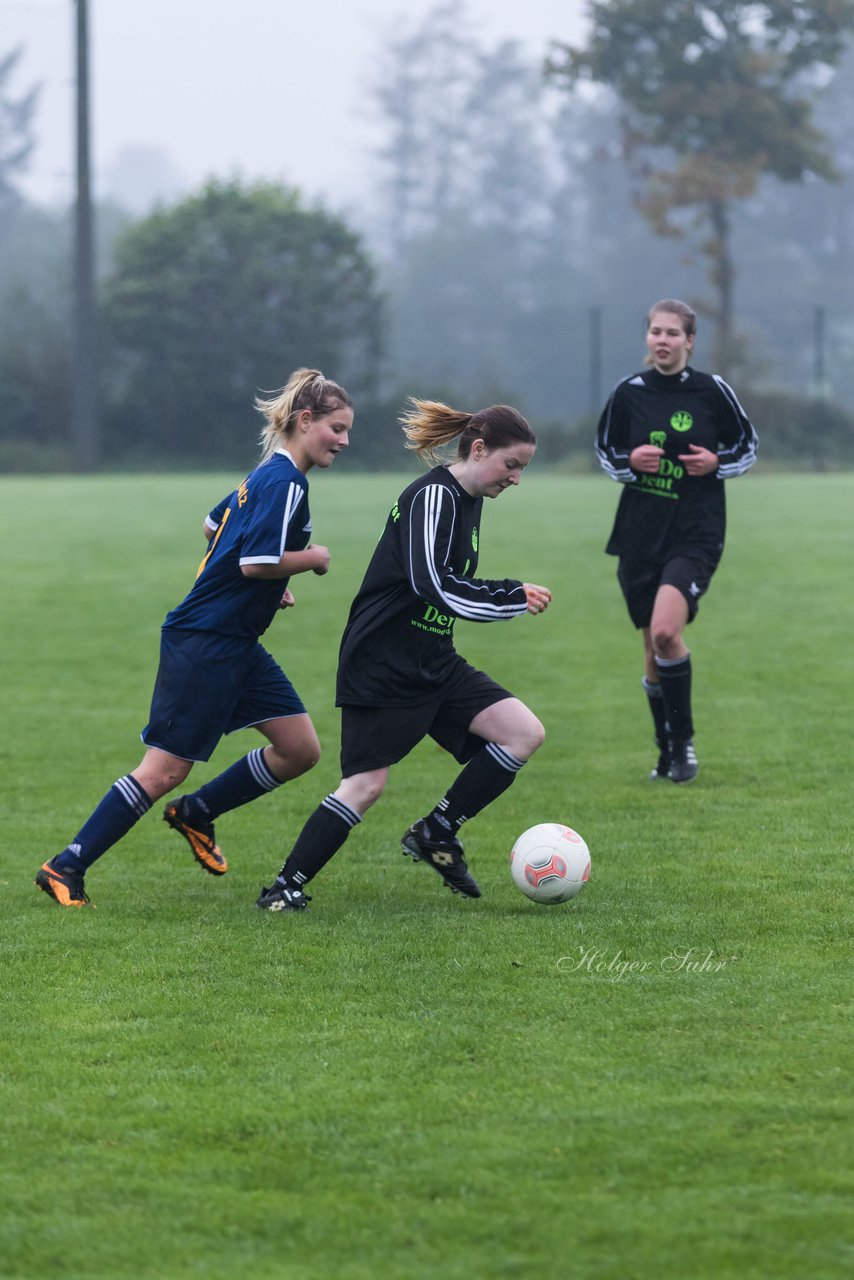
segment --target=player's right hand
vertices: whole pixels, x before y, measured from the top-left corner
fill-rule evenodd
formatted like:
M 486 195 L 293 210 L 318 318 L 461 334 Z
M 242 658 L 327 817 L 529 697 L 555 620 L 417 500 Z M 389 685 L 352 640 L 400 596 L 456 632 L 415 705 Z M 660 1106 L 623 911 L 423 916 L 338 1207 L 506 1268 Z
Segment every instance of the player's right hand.
M 536 584 L 522 583 L 527 599 L 527 611 L 531 614 L 536 615 L 545 611 L 552 599 L 552 592 L 547 588 Z
M 664 453 L 663 448 L 650 444 L 643 444 L 631 451 L 628 461 L 631 468 L 636 471 L 654 474 L 658 472 L 659 460 Z
M 323 575 L 328 572 L 331 558 L 330 552 L 328 548 L 319 544 L 312 544 L 306 549 L 312 552 L 316 562 L 312 567 L 312 571 L 318 575 Z

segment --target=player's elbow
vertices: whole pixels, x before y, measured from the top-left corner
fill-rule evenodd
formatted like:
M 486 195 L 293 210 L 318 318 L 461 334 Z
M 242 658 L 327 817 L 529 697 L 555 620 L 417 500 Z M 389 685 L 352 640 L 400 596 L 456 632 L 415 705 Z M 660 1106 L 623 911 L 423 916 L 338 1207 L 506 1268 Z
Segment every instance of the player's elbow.
M 255 580 L 260 580 L 269 579 L 277 576 L 275 572 L 276 566 L 268 564 L 252 563 L 240 564 L 240 572 L 247 578 Z

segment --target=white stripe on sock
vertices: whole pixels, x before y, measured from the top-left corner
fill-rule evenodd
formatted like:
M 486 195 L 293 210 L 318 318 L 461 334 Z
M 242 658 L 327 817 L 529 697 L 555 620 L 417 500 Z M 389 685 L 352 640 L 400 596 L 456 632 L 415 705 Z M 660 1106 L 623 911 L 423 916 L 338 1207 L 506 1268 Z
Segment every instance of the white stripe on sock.
M 264 748 L 257 748 L 249 753 L 246 758 L 251 773 L 256 783 L 266 791 L 272 791 L 282 784 L 272 773 L 267 765 L 263 755 Z
M 487 752 L 493 757 L 498 764 L 509 772 L 513 773 L 517 772 L 524 766 L 525 762 L 514 755 L 505 748 L 495 743 L 487 743 L 486 748 Z
M 117 779 L 114 785 L 123 799 L 132 811 L 140 817 L 145 815 L 151 807 L 152 802 L 139 783 L 130 775 L 125 775 L 124 777 Z
M 322 807 L 325 807 L 341 819 L 351 828 L 361 822 L 361 815 L 344 803 L 333 794 L 329 794 L 322 802 Z

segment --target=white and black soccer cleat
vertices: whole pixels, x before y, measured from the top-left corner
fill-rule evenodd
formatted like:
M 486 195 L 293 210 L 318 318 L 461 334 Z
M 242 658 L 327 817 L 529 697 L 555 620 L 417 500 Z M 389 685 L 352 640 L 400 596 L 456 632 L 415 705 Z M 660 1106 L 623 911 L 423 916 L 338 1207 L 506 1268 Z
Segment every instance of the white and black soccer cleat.
M 699 766 L 697 757 L 692 741 L 688 740 L 681 743 L 671 743 L 669 776 L 671 781 L 675 783 L 686 783 L 694 780 L 698 773 Z
M 283 885 L 276 882 L 270 889 L 263 886 L 255 905 L 259 909 L 274 912 L 306 910 L 310 897 L 294 886 Z
M 411 826 L 403 836 L 401 842 L 404 855 L 410 857 L 416 862 L 423 862 L 433 867 L 452 891 L 471 898 L 481 897 L 481 890 L 468 869 L 460 842 L 455 839 L 450 842 L 437 842 L 429 838 L 424 819 Z

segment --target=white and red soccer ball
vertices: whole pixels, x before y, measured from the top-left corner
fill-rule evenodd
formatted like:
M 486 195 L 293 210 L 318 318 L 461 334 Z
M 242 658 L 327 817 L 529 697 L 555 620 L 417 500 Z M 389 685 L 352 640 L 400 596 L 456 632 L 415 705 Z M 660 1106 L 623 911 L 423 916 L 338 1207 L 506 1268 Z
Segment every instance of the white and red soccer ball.
M 510 853 L 511 876 L 517 888 L 532 901 L 544 904 L 556 904 L 572 899 L 582 890 L 590 875 L 591 861 L 587 844 L 581 836 L 571 828 L 557 823 L 543 823 L 530 828 L 519 836 Z

